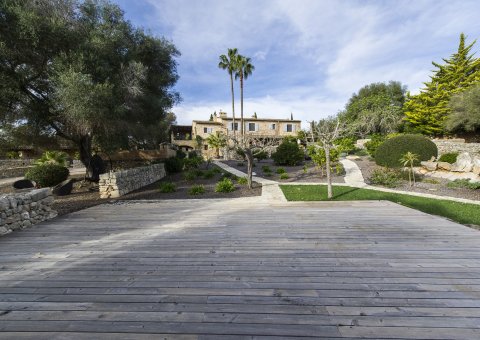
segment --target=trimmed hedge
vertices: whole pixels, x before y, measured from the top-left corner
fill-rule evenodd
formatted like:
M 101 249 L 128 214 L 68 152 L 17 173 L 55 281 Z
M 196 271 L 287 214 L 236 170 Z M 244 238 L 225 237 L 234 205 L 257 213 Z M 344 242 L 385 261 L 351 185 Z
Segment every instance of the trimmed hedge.
M 375 160 L 378 165 L 389 167 L 401 167 L 402 165 L 400 161 L 401 157 L 407 152 L 411 152 L 419 156 L 418 161 L 413 164 L 419 166 L 421 161 L 426 161 L 438 155 L 438 150 L 436 145 L 429 139 L 421 135 L 409 134 L 404 135 L 401 135 L 388 139 L 378 147 L 375 156 Z
M 28 170 L 24 177 L 27 179 L 36 182 L 37 186 L 42 187 L 51 187 L 56 185 L 64 181 L 68 178 L 69 174 L 69 170 L 65 167 L 57 164 L 46 163 L 44 164 L 38 165 Z
M 276 152 L 271 155 L 276 165 L 285 165 L 294 166 L 300 163 L 304 160 L 304 153 L 300 149 L 296 141 L 292 141 L 287 139 L 285 139 L 277 148 Z
M 172 157 L 167 159 L 166 158 L 164 165 L 165 165 L 165 169 L 168 174 L 177 173 L 182 171 L 184 166 L 184 160 L 178 157 Z

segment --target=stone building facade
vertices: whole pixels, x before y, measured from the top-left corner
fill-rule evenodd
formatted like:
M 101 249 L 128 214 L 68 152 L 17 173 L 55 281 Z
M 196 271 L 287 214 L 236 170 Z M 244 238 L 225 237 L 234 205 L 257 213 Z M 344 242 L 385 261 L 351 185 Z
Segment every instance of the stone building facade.
M 212 120 L 193 120 L 191 126 L 173 126 L 171 130 L 171 143 L 176 145 L 184 151 L 197 150 L 201 150 L 202 155 L 206 157 L 214 157 L 217 151 L 211 149 L 205 141 L 209 135 L 214 134 L 232 135 L 234 132 L 240 133 L 240 126 L 241 122 L 238 116 L 236 118 L 234 127 L 233 117 L 228 117 L 227 113 L 220 111 L 220 113 L 212 115 Z M 277 119 L 250 117 L 244 119 L 244 131 L 246 135 L 255 136 L 261 138 L 265 137 L 282 139 L 288 136 L 296 136 L 301 129 L 301 121 L 292 119 Z

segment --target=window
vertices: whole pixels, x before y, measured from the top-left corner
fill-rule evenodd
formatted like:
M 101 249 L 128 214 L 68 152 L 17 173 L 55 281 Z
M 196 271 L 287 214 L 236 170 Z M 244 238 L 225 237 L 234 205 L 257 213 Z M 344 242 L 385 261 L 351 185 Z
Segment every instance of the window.
M 284 131 L 287 132 L 293 132 L 294 130 L 293 124 L 286 124 L 284 127 Z
M 213 128 L 204 127 L 204 133 L 212 133 L 213 132 Z
M 248 131 L 256 131 L 256 124 L 254 123 L 248 123 Z
M 204 150 L 208 150 L 208 145 L 204 145 Z
M 239 129 L 239 125 L 236 121 L 235 126 L 235 131 L 238 131 Z M 229 130 L 233 130 L 233 123 L 230 123 L 230 125 Z
M 270 130 L 275 130 L 276 129 L 276 125 L 277 124 L 273 123 L 271 124 L 270 125 Z

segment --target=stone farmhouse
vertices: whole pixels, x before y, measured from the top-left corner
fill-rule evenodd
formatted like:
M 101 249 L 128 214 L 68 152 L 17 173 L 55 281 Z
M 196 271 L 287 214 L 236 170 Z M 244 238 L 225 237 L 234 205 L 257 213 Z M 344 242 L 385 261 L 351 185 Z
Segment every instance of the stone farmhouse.
M 219 114 L 214 113 L 209 120 L 193 120 L 191 125 L 175 125 L 171 127 L 171 143 L 175 145 L 183 151 L 200 150 L 204 157 L 211 157 L 216 153 L 205 141 L 210 134 L 218 134 L 231 135 L 234 129 L 233 122 L 233 117 L 228 117 L 227 113 L 220 111 Z M 254 117 L 244 118 L 245 134 L 261 138 L 264 137 L 282 139 L 287 136 L 295 136 L 301 129 L 301 120 L 287 119 L 258 118 L 255 114 Z M 240 132 L 240 119 L 236 116 L 235 123 L 235 131 Z

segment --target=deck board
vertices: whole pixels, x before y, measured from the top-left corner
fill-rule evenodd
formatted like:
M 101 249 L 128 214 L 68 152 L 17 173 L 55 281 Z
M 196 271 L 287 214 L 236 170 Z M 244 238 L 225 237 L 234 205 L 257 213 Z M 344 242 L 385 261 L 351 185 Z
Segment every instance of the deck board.
M 432 216 L 388 202 L 313 202 L 270 204 L 250 198 L 227 200 L 196 200 L 102 205 L 64 216 L 0 238 L 0 338 L 39 339 L 77 339 L 88 338 L 121 339 L 163 338 L 194 339 L 291 339 L 295 338 L 454 339 L 480 338 L 480 232 L 438 217 Z

